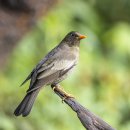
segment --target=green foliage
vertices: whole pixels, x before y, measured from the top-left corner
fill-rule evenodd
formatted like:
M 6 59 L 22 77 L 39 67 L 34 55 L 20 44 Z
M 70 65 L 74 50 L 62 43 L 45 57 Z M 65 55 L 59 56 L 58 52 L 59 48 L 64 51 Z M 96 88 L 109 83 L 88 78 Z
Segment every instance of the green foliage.
M 80 0 L 64 0 L 57 5 L 41 20 L 37 24 L 33 31 L 26 35 L 14 51 L 6 68 L 0 74 L 0 84 L 1 88 L 0 95 L 0 116 L 0 130 L 24 130 L 22 129 L 32 130 L 39 129 L 56 130 L 84 129 L 74 114 L 66 105 L 61 103 L 61 101 L 53 92 L 49 87 L 44 88 L 39 95 L 37 100 L 30 115 L 25 118 L 21 117 L 15 118 L 13 112 L 16 107 L 23 97 L 27 88 L 29 83 L 20 88 L 19 87 L 20 84 L 38 62 L 50 50 L 70 31 L 75 30 L 87 35 L 89 37 L 81 42 L 80 60 L 78 66 L 69 78 L 65 80 L 62 84 L 64 86 L 65 90 L 73 94 L 79 102 L 101 117 L 115 128 L 122 130 L 130 129 L 130 98 L 129 94 L 130 88 L 129 82 L 130 78 L 130 25 L 124 21 L 120 22 L 116 21 L 114 24 L 108 25 L 105 20 L 102 19 L 102 15 L 96 10 L 90 1 Z

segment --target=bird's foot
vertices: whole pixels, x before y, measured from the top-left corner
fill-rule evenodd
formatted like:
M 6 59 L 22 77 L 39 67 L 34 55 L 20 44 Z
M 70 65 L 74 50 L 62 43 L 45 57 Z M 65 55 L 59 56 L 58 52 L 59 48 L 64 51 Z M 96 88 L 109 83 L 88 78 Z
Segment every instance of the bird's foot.
M 63 93 L 62 103 L 66 100 L 64 99 L 73 98 L 75 97 L 73 95 L 66 92 L 61 86 L 57 86 L 57 89 L 61 92 Z
M 53 91 L 55 91 L 57 88 L 59 90 L 60 89 L 60 85 L 56 84 L 58 85 L 51 85 Z
M 52 86 L 53 91 L 57 90 L 61 93 L 63 94 L 62 103 L 66 100 L 64 99 L 73 98 L 75 97 L 71 94 L 69 94 L 59 85 L 55 85 L 57 86 Z
M 52 90 L 55 91 L 56 87 L 52 87 Z

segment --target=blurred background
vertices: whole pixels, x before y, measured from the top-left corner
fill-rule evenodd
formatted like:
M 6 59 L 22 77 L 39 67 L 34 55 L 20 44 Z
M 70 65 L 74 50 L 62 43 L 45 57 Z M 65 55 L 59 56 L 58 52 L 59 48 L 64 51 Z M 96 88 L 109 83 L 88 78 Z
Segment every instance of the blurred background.
M 44 88 L 39 95 L 29 116 L 25 118 L 21 117 L 15 117 L 12 113 L 24 96 L 29 83 L 26 84 L 22 87 L 19 86 L 33 68 L 45 55 L 49 51 L 60 42 L 65 35 L 72 30 L 77 31 L 88 36 L 88 39 L 82 40 L 80 48 L 80 60 L 78 65 L 70 77 L 63 82 L 61 84 L 67 92 L 73 94 L 80 103 L 94 113 L 99 116 L 113 127 L 119 130 L 130 130 L 130 49 L 130 0 L 61 0 L 57 1 L 51 0 L 46 1 L 42 7 L 42 0 L 37 1 L 39 4 L 34 12 L 46 12 L 42 14 L 31 15 L 27 16 L 28 9 L 24 7 L 24 2 L 19 8 L 15 8 L 14 2 L 10 7 L 7 7 L 9 1 L 6 3 L 0 5 L 0 15 L 6 17 L 1 17 L 0 24 L 0 38 L 4 38 L 0 43 L 0 67 L 1 65 L 0 74 L 0 130 L 24 130 L 22 129 L 31 130 L 66 130 L 85 129 L 80 123 L 76 115 L 67 105 L 62 103 L 60 98 L 48 87 Z M 16 23 L 8 20 L 6 18 L 16 19 Z M 3 26 L 7 27 L 6 31 L 2 31 Z M 19 14 L 22 9 L 24 9 L 25 13 Z M 31 22 L 27 22 L 26 18 L 31 19 Z M 5 18 L 5 21 L 1 22 Z M 13 10 L 12 12 L 8 10 Z

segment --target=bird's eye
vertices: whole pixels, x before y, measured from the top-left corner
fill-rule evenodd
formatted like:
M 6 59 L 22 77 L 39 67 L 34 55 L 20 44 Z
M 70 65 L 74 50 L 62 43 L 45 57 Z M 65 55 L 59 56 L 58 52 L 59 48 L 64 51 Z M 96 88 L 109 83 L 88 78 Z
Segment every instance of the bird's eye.
M 71 36 L 75 36 L 72 32 Z

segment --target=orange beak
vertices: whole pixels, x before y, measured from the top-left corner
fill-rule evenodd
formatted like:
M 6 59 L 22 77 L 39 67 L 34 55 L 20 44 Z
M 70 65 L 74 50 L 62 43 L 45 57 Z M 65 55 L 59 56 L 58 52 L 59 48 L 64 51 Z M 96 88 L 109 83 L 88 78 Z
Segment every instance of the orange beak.
M 87 37 L 88 36 L 83 35 L 79 35 L 79 39 L 83 39 Z

